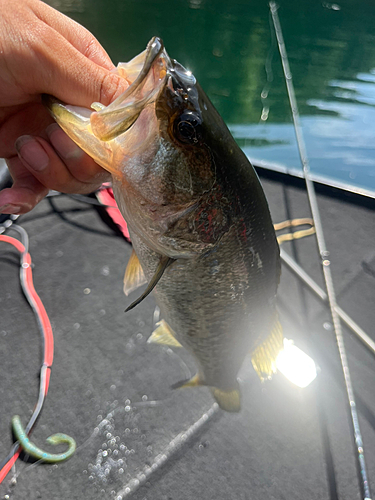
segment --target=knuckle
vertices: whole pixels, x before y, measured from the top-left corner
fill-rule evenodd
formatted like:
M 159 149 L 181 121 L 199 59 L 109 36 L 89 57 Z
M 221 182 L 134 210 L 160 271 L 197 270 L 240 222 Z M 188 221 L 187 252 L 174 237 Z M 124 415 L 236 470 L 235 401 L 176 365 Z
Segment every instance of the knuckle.
M 93 36 L 88 33 L 87 34 L 87 39 L 83 53 L 84 56 L 90 59 L 94 59 L 96 55 L 98 52 L 98 43 L 96 39 L 92 37 Z

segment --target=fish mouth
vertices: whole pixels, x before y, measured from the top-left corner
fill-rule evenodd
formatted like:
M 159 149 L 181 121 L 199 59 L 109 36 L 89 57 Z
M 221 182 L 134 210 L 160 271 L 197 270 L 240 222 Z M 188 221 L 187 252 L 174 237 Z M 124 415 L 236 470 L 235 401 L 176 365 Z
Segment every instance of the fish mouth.
M 173 65 L 160 38 L 152 37 L 145 50 L 127 63 L 120 63 L 114 71 L 130 84 L 125 92 L 107 106 L 100 103 L 93 103 L 91 109 L 65 104 L 54 97 L 49 95 L 43 95 L 41 99 L 56 121 L 67 134 L 86 152 L 98 163 L 110 172 L 114 173 L 113 161 L 115 149 L 126 144 L 126 137 L 122 137 L 137 121 L 143 110 L 156 100 L 168 81 L 170 69 Z
M 145 51 L 128 63 L 120 64 L 118 68 L 119 73 L 123 72 L 126 79 L 131 82 L 129 88 L 120 96 L 108 106 L 104 109 L 92 114 L 90 118 L 92 131 L 97 138 L 103 141 L 109 141 L 128 130 L 137 119 L 144 108 L 149 104 L 155 101 L 164 85 L 171 65 L 171 61 L 165 50 L 162 39 L 155 37 L 150 40 Z M 140 66 L 138 75 L 137 71 Z M 131 80 L 135 77 L 134 81 Z

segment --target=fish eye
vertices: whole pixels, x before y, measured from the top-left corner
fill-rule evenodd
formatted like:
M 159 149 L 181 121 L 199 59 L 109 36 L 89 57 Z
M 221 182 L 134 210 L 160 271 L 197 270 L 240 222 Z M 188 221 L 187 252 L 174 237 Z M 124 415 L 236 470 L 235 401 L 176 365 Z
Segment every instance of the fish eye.
M 191 111 L 185 111 L 175 119 L 174 124 L 174 133 L 176 137 L 180 142 L 188 144 L 194 144 L 198 142 L 200 138 L 201 132 L 201 120 L 200 116 L 195 113 Z

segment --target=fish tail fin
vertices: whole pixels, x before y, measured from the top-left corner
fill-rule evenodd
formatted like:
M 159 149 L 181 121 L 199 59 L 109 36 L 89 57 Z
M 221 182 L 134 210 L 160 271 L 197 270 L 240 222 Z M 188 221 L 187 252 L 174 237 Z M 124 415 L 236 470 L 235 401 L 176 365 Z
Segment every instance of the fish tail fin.
M 223 390 L 212 386 L 211 391 L 219 406 L 223 410 L 230 412 L 239 412 L 241 408 L 241 399 L 240 392 L 238 388 L 233 390 Z
M 278 355 L 283 348 L 283 331 L 277 314 L 275 314 L 275 318 L 269 336 L 251 353 L 251 360 L 254 368 L 261 380 L 270 377 L 276 370 L 276 359 Z

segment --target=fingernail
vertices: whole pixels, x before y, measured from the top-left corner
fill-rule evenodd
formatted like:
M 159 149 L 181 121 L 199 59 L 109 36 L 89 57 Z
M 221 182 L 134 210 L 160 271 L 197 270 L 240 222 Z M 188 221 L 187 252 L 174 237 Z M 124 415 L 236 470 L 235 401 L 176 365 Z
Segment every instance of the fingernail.
M 3 214 L 17 214 L 21 211 L 21 207 L 19 206 L 14 205 L 10 204 L 7 204 L 0 207 L 0 213 Z
M 82 158 L 83 152 L 66 134 L 58 125 L 54 123 L 47 127 L 46 132 L 52 145 L 62 158 L 67 159 L 73 159 Z
M 47 154 L 39 142 L 31 136 L 26 135 L 18 138 L 15 143 L 15 146 L 19 156 L 24 162 L 34 170 L 38 172 L 43 170 L 47 167 L 49 163 L 49 159 Z

